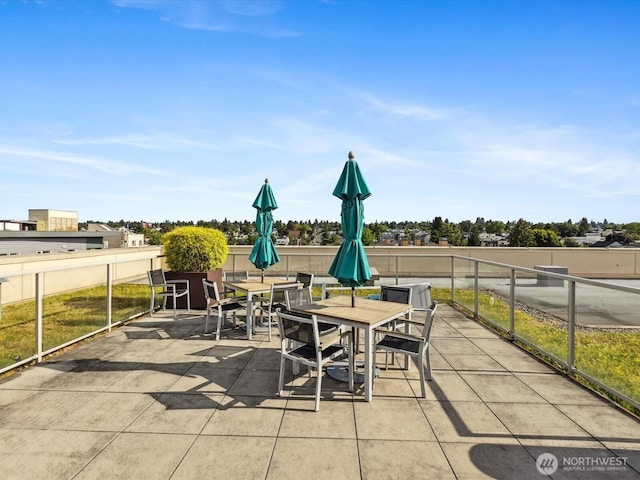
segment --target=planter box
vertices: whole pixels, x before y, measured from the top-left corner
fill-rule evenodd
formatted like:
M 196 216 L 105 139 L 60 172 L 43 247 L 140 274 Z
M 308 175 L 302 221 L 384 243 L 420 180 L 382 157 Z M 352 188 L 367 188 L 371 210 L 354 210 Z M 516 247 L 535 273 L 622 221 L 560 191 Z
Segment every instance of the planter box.
M 203 278 L 209 281 L 216 281 L 220 292 L 223 292 L 222 277 L 222 269 L 219 268 L 214 271 L 204 272 L 190 272 L 166 271 L 165 276 L 166 280 L 172 280 L 185 279 L 189 281 L 190 299 L 191 309 L 196 310 L 206 310 L 207 306 L 202 283 Z M 178 298 L 176 307 L 179 309 L 187 309 L 187 303 L 186 296 Z M 167 298 L 167 309 L 173 308 L 173 299 Z

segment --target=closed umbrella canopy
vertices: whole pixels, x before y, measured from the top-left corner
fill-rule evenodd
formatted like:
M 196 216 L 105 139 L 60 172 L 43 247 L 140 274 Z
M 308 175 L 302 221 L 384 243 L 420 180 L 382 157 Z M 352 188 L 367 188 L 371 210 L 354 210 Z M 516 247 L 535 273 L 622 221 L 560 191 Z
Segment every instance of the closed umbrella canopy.
M 343 241 L 329 269 L 329 273 L 336 278 L 342 286 L 352 287 L 352 297 L 355 293 L 354 288 L 363 284 L 371 278 L 368 262 L 361 239 L 362 235 L 364 214 L 363 200 L 369 197 L 371 193 L 351 152 L 349 152 L 349 159 L 346 163 L 339 180 L 332 194 L 342 200 L 342 210 L 341 214 Z
M 273 228 L 273 218 L 272 211 L 278 207 L 272 190 L 267 179 L 266 179 L 252 206 L 257 209 L 256 218 L 256 229 L 258 233 L 258 237 L 250 254 L 249 259 L 256 267 L 262 271 L 264 277 L 264 270 L 279 262 L 280 258 L 276 250 L 271 237 L 271 233 Z

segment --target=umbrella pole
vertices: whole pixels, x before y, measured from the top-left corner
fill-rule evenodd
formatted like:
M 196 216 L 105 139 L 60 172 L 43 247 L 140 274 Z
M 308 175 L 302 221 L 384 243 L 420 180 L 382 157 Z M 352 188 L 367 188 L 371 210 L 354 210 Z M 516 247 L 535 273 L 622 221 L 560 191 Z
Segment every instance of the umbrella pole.
M 351 294 L 351 306 L 354 307 L 355 305 L 355 287 L 352 287 Z
M 264 270 L 265 269 L 261 270 L 261 283 L 264 283 Z

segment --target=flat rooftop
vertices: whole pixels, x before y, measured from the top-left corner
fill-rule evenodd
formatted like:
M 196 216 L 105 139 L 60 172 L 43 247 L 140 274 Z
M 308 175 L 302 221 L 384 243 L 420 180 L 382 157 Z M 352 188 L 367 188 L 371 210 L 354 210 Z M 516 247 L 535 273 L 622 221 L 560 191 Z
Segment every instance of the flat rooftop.
M 176 322 L 169 311 L 142 318 L 4 379 L 0 384 L 0 476 L 3 480 L 22 479 L 251 479 L 450 479 L 640 479 L 640 421 L 551 369 L 448 305 L 440 305 L 432 333 L 433 380 L 428 383 L 426 399 L 422 399 L 416 366 L 407 371 L 395 365 L 379 373 L 371 403 L 364 402 L 361 389 L 351 394 L 344 384 L 324 375 L 320 412 L 313 412 L 314 379 L 303 374 L 293 379 L 289 362 L 286 395 L 278 398 L 279 339 L 258 335 L 248 342 L 241 330 L 225 329 L 219 341 L 203 333 L 204 319 L 202 312 L 182 312 Z

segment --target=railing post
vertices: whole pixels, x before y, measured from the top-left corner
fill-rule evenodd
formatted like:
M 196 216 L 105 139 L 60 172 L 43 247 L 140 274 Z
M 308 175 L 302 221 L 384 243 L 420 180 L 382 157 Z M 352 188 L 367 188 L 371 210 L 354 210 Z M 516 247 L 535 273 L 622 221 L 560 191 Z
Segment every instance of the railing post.
M 286 276 L 287 280 L 289 280 L 289 256 L 288 254 L 285 258 L 285 262 Z
M 43 273 L 36 273 L 35 277 L 35 347 L 36 363 L 41 363 L 43 355 L 42 354 L 43 349 L 42 348 L 43 327 L 42 323 L 43 293 Z
M 450 299 L 453 304 L 454 301 L 454 289 L 455 279 L 454 281 L 455 273 L 455 258 L 452 254 L 451 259 L 451 284 L 450 291 L 451 299 Z
M 575 372 L 575 321 L 576 313 L 575 302 L 576 298 L 575 289 L 575 280 L 569 280 L 568 289 L 568 318 L 567 347 L 567 362 L 569 373 Z
M 509 310 L 509 338 L 513 341 L 515 334 L 515 296 L 516 274 L 515 269 L 511 268 L 510 271 L 510 287 Z
M 477 320 L 479 317 L 479 262 L 474 260 L 474 315 Z
M 397 255 L 395 255 L 395 284 L 398 285 L 399 283 L 399 256 Z
M 113 266 L 110 262 L 105 266 L 107 267 L 106 272 L 107 277 L 106 280 L 106 292 L 107 296 L 106 301 L 106 306 L 107 326 L 109 331 L 111 331 L 112 323 L 112 306 L 113 294 L 112 290 L 113 286 L 113 280 L 112 276 Z

